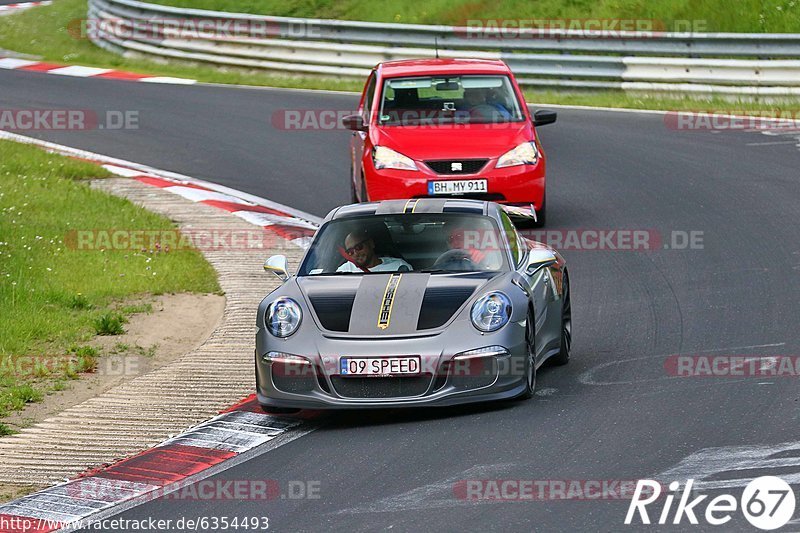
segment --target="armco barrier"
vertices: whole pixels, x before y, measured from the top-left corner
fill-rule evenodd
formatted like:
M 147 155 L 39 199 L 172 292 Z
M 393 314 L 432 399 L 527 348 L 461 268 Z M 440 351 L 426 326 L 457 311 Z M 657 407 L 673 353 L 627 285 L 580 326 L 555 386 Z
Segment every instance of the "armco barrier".
M 378 61 L 435 56 L 437 45 L 440 57 L 473 57 L 506 60 L 523 85 L 534 87 L 609 88 L 632 90 L 753 95 L 800 95 L 800 34 L 768 34 L 619 32 L 612 37 L 571 30 L 520 30 L 509 40 L 495 30 L 482 28 L 477 36 L 475 28 L 432 25 L 398 24 L 263 16 L 171 7 L 132 0 L 89 0 L 87 35 L 95 44 L 117 53 L 136 54 L 291 74 L 303 74 L 363 79 Z M 232 31 L 196 33 L 187 38 L 177 29 L 196 28 L 200 21 L 239 23 Z

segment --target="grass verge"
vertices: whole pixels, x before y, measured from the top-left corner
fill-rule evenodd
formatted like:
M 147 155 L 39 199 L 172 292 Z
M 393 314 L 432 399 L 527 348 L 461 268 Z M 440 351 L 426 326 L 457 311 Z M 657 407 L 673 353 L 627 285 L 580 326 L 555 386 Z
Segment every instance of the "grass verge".
M 220 290 L 213 269 L 196 250 L 176 250 L 167 253 L 147 250 L 78 250 L 69 244 L 70 231 L 80 229 L 168 230 L 175 227 L 170 221 L 122 199 L 90 188 L 82 179 L 104 177 L 108 173 L 99 166 L 44 152 L 38 148 L 0 140 L 0 332 L 0 418 L 28 403 L 40 400 L 43 394 L 63 387 L 64 380 L 93 369 L 100 354 L 93 348 L 81 345 L 97 334 L 119 334 L 128 314 L 148 311 L 145 306 L 118 307 L 120 302 L 147 294 L 182 292 L 212 293 Z M 9 432 L 0 423 L 0 433 Z
M 460 25 L 470 20 L 551 21 L 551 25 L 570 21 L 578 23 L 591 19 L 638 21 L 654 21 L 654 27 L 668 31 L 686 31 L 686 21 L 696 21 L 698 31 L 744 32 L 800 32 L 800 2 L 789 0 L 670 0 L 653 1 L 629 0 L 505 0 L 501 2 L 466 0 L 427 0 L 423 3 L 400 0 L 380 0 L 367 2 L 357 0 L 150 0 L 154 3 L 211 10 L 312 18 L 329 18 L 386 22 Z
M 3 503 L 23 497 L 36 491 L 37 487 L 29 485 L 5 484 L 0 484 L 0 503 Z

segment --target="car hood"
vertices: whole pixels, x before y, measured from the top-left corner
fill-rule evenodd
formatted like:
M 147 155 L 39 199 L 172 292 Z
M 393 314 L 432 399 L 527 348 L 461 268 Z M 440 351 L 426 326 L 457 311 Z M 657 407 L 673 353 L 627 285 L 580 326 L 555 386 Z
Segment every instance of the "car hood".
M 317 323 L 323 330 L 354 335 L 380 336 L 410 334 L 439 328 L 445 325 L 479 289 L 500 273 L 488 272 L 437 274 L 411 272 L 400 274 L 383 274 L 324 276 L 306 276 L 297 278 L 298 285 L 308 306 L 313 309 Z
M 527 121 L 519 123 L 424 126 L 378 126 L 371 129 L 372 143 L 376 146 L 384 146 L 401 153 L 415 160 L 497 158 L 520 144 L 534 139 L 533 129 Z

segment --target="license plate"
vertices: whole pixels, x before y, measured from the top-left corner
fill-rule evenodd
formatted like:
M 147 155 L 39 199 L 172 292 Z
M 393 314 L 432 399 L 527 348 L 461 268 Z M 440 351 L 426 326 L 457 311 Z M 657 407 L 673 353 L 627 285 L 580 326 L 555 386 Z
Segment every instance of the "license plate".
M 487 179 L 475 179 L 471 180 L 456 180 L 428 181 L 428 195 L 446 195 L 457 194 L 480 193 L 484 193 L 488 192 Z
M 340 358 L 340 375 L 345 376 L 375 376 L 398 375 L 416 375 L 420 374 L 421 360 L 419 356 L 409 356 L 405 357 L 385 357 L 381 358 L 359 357 L 344 357 Z

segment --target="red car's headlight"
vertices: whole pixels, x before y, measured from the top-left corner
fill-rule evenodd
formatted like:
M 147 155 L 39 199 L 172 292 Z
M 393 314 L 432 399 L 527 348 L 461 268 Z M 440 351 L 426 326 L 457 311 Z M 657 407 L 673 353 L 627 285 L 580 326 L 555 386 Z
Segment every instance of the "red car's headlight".
M 373 151 L 372 155 L 374 165 L 376 169 L 418 170 L 418 168 L 412 159 L 391 149 L 381 146 L 376 146 Z
M 537 163 L 539 158 L 539 153 L 534 142 L 526 142 L 503 154 L 499 159 L 496 168 L 500 168 L 527 164 L 529 165 L 533 165 Z

